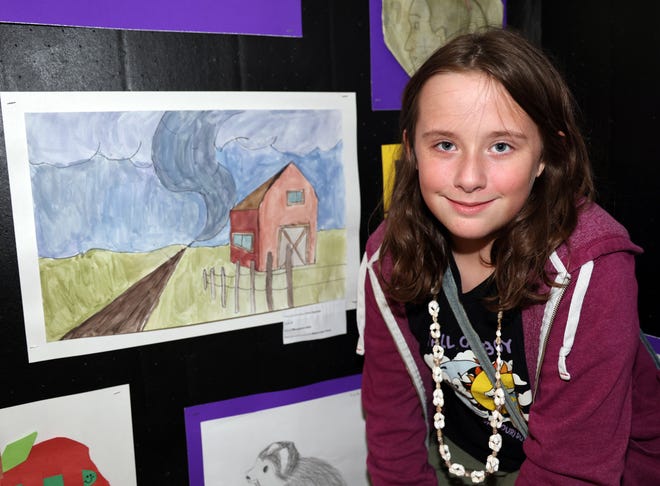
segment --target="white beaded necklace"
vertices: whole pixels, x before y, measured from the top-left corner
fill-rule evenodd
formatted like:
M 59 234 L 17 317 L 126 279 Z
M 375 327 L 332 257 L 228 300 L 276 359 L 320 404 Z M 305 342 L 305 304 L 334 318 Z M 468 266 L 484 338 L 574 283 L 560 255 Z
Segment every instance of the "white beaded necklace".
M 481 483 L 485 480 L 486 476 L 497 472 L 499 468 L 499 460 L 496 453 L 502 448 L 502 438 L 498 431 L 503 422 L 502 409 L 505 403 L 505 392 L 502 386 L 501 377 L 502 362 L 501 355 L 501 333 L 502 311 L 498 311 L 495 346 L 497 354 L 495 368 L 495 374 L 496 382 L 494 386 L 494 400 L 495 408 L 490 415 L 489 422 L 492 428 L 492 434 L 489 440 L 489 447 L 492 452 L 486 459 L 486 470 L 478 470 L 468 471 L 462 464 L 450 462 L 451 456 L 448 446 L 444 442 L 442 433 L 445 423 L 442 408 L 444 404 L 444 399 L 441 387 L 442 379 L 441 361 L 444 355 L 444 350 L 440 343 L 440 326 L 438 322 L 439 306 L 435 294 L 427 307 L 433 321 L 430 327 L 433 355 L 433 377 L 435 384 L 435 389 L 433 393 L 433 403 L 436 408 L 436 412 L 434 416 L 434 427 L 436 428 L 440 455 L 448 468 L 450 473 L 457 476 L 470 478 L 473 483 Z M 481 365 L 488 366 L 489 362 Z

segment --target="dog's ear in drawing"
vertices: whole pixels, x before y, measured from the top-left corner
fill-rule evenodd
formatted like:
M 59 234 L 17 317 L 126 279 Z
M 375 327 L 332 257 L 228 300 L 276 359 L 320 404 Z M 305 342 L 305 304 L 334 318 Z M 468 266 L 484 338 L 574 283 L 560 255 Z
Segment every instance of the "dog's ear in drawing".
M 289 484 L 289 480 L 294 476 L 300 459 L 298 451 L 293 442 L 287 441 L 281 441 L 277 442 L 273 442 L 260 452 L 253 467 L 246 474 L 246 480 L 251 484 L 262 486 L 282 486 Z
M 272 443 L 260 452 L 253 467 L 246 473 L 247 482 L 256 486 L 347 486 L 340 472 L 335 467 L 323 460 L 315 457 L 301 457 L 294 443 L 289 441 L 278 441 Z
M 279 472 L 282 477 L 289 477 L 297 466 L 299 459 L 299 453 L 293 442 L 287 441 L 273 442 L 270 446 L 259 455 L 262 457 L 270 457 L 272 461 L 277 463 Z

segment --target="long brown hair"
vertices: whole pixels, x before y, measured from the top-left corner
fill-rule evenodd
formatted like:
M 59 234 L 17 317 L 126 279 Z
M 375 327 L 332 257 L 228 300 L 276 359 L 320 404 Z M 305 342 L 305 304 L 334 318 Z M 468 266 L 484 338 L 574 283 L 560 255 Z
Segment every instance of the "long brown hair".
M 539 292 L 539 281 L 551 286 L 551 280 L 544 270 L 548 257 L 575 229 L 580 204 L 593 199 L 594 189 L 590 164 L 585 144 L 576 120 L 576 105 L 568 86 L 546 56 L 519 34 L 507 29 L 491 29 L 457 37 L 437 50 L 410 79 L 403 93 L 400 121 L 402 148 L 395 166 L 395 177 L 389 208 L 382 252 L 392 258 L 393 270 L 385 285 L 389 295 L 399 301 L 419 301 L 428 297 L 433 287 L 437 285 L 448 263 L 449 248 L 446 230 L 428 209 L 422 198 L 412 142 L 415 138 L 420 92 L 426 81 L 437 74 L 451 72 L 481 72 L 501 84 L 515 101 L 538 126 L 543 146 L 541 158 L 546 163 L 543 173 L 538 177 L 524 206 L 512 221 L 498 233 L 491 251 L 491 261 L 494 266 L 494 277 L 498 291 L 498 307 L 504 310 L 544 301 L 548 296 Z

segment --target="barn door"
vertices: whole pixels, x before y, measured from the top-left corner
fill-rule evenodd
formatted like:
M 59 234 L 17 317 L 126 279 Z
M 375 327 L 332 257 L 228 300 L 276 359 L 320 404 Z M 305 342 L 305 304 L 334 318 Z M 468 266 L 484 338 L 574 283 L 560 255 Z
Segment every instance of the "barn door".
M 281 269 L 285 264 L 287 247 L 290 245 L 292 249 L 292 266 L 299 266 L 308 264 L 307 257 L 307 250 L 309 234 L 309 225 L 299 225 L 297 226 L 283 226 L 279 228 L 278 249 L 278 265 Z

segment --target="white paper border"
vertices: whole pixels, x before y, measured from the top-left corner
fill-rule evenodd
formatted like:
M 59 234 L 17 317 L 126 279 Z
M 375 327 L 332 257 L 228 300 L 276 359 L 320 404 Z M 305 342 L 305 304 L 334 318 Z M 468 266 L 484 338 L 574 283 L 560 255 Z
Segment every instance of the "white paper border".
M 287 310 L 166 329 L 127 334 L 47 342 L 46 338 L 38 262 L 38 258 L 24 114 L 32 112 L 172 111 L 185 110 L 279 109 L 340 110 L 342 114 L 343 169 L 346 192 L 346 310 L 356 308 L 357 282 L 357 270 L 359 266 L 359 234 L 360 204 L 357 162 L 357 130 L 355 93 L 345 92 L 113 92 L 91 92 L 1 92 L 0 97 L 2 111 L 22 298 L 29 361 L 34 362 L 64 357 L 82 355 L 181 339 L 281 322 Z

